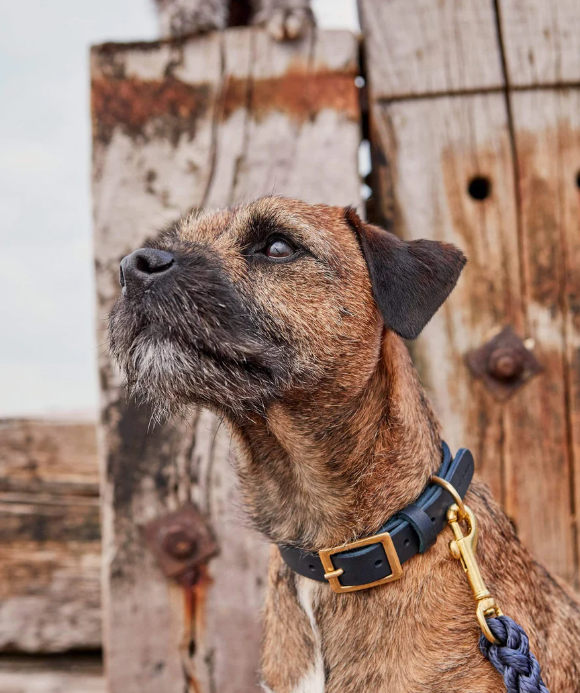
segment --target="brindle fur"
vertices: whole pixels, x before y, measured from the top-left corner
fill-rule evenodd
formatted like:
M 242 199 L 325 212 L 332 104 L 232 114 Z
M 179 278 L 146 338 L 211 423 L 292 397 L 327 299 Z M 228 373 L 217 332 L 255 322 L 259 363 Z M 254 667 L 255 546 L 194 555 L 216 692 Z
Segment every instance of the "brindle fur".
M 135 292 L 120 299 L 111 316 L 111 347 L 136 392 L 155 401 L 164 413 L 197 402 L 213 408 L 228 421 L 239 450 L 237 465 L 244 502 L 256 527 L 270 540 L 315 550 L 341 544 L 375 532 L 395 512 L 416 498 L 440 462 L 440 428 L 423 392 L 402 339 L 395 332 L 410 331 L 403 315 L 385 305 L 391 295 L 410 302 L 423 291 L 418 284 L 442 271 L 448 294 L 464 260 L 451 246 L 424 246 L 419 276 L 403 273 L 399 265 L 371 283 L 368 267 L 377 261 L 370 239 L 386 234 L 361 222 L 352 211 L 278 198 L 265 198 L 248 205 L 216 213 L 189 216 L 149 245 L 174 252 L 178 269 L 143 293 Z M 276 547 L 272 548 L 265 618 L 262 674 L 265 689 L 278 693 L 499 693 L 505 689 L 500 677 L 480 653 L 473 600 L 460 564 L 448 556 L 449 529 L 444 530 L 432 550 L 407 562 L 399 582 L 357 593 L 336 596 L 328 586 L 298 576 L 284 565 Z M 576 597 L 530 557 L 485 485 L 475 480 L 466 498 L 481 527 L 478 554 L 483 576 L 502 608 L 526 629 L 551 693 L 571 693 L 580 687 L 580 612 Z M 251 254 L 280 232 L 304 249 L 293 262 L 277 264 Z M 415 249 L 389 235 L 387 265 Z M 406 294 L 375 285 L 402 281 L 407 276 Z M 446 264 L 454 276 L 445 280 L 445 272 L 429 262 Z M 383 315 L 393 315 L 394 324 L 385 327 Z

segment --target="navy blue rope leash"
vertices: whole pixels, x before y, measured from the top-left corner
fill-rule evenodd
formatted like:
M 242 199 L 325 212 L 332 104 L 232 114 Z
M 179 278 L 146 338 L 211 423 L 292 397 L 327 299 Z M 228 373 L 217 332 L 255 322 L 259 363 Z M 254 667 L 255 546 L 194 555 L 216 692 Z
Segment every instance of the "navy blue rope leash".
M 502 616 L 487 619 L 487 623 L 494 637 L 498 640 L 499 644 L 492 643 L 482 634 L 480 638 L 479 646 L 481 651 L 502 676 L 508 693 L 550 693 L 542 680 L 540 668 L 537 660 L 529 648 L 529 640 L 523 628 L 516 623 L 510 617 Z

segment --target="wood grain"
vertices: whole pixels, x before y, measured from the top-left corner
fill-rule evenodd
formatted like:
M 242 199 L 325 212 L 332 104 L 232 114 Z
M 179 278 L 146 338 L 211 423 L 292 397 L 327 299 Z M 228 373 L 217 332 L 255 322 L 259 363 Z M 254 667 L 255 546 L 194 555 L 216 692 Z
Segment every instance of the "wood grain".
M 357 153 L 359 138 L 358 96 L 353 80 L 357 72 L 357 40 L 348 32 L 319 32 L 294 43 L 274 43 L 262 30 L 237 29 L 188 41 L 98 46 L 92 54 L 96 262 L 100 325 L 118 294 L 117 262 L 170 220 L 196 206 L 219 207 L 274 192 L 332 204 L 360 204 Z M 103 394 L 103 495 L 106 657 L 108 684 L 112 693 L 181 693 L 185 690 L 227 693 L 256 690 L 260 632 L 259 614 L 266 571 L 267 547 L 242 524 L 230 461 L 230 441 L 214 416 L 202 411 L 189 421 L 150 426 L 150 411 L 127 400 L 118 376 L 104 352 L 100 363 Z M 209 518 L 222 551 L 210 564 L 208 574 L 195 590 L 193 611 L 187 590 L 166 582 L 142 542 L 140 529 L 146 522 L 192 499 Z
M 466 0 L 358 0 L 362 28 L 365 36 L 366 60 L 374 99 L 389 99 L 479 89 L 500 89 L 504 85 L 493 1 L 477 2 Z
M 499 0 L 502 34 L 509 80 L 512 86 L 524 87 L 528 86 L 578 84 L 580 80 L 580 52 L 578 48 L 578 37 L 580 33 L 580 6 L 573 0 L 555 0 L 548 2 L 540 0 Z
M 94 422 L 82 423 L 78 422 L 6 419 L 0 421 L 0 491 L 19 491 L 41 493 L 60 493 L 93 496 L 97 496 L 99 491 L 99 476 L 97 458 L 96 428 Z
M 100 588 L 100 533 L 98 487 L 98 469 L 95 426 L 91 424 L 13 420 L 1 420 L 0 425 L 0 595 L 0 650 L 32 652 L 57 652 L 72 649 L 99 649 L 101 644 Z
M 105 693 L 106 689 L 101 663 L 98 656 L 54 657 L 48 658 L 3 656 L 0 660 L 0 692 L 5 693 Z
M 520 425 L 515 431 L 510 448 L 514 460 L 510 494 L 520 511 L 519 529 L 524 541 L 540 542 L 545 546 L 542 559 L 559 574 L 578 585 L 577 549 L 573 544 L 577 533 L 571 482 L 576 478 L 576 508 L 579 499 L 577 466 L 580 453 L 580 359 L 580 322 L 580 234 L 579 190 L 577 178 L 580 167 L 580 91 L 571 89 L 522 92 L 511 94 L 519 166 L 522 209 L 523 253 L 526 276 L 528 333 L 536 340 L 538 357 L 547 369 L 546 376 L 530 384 L 525 400 L 521 400 Z M 521 459 L 521 437 L 526 440 L 526 458 Z M 545 514 L 538 510 L 547 506 L 551 511 Z
M 372 107 L 373 141 L 377 149 L 380 198 L 383 202 L 383 216 L 394 224 L 395 232 L 405 238 L 427 238 L 454 243 L 465 251 L 469 261 L 458 286 L 412 348 L 414 357 L 442 422 L 444 437 L 454 450 L 463 445 L 472 447 L 479 470 L 498 498 L 503 498 L 505 481 L 502 446 L 505 423 L 505 410 L 479 382 L 474 382 L 464 360 L 466 353 L 484 343 L 504 326 L 511 323 L 518 332 L 522 328 L 513 167 L 507 117 L 503 97 L 499 95 L 480 95 L 406 101 Z M 469 182 L 476 176 L 488 177 L 492 185 L 492 194 L 483 201 L 473 200 L 468 193 Z

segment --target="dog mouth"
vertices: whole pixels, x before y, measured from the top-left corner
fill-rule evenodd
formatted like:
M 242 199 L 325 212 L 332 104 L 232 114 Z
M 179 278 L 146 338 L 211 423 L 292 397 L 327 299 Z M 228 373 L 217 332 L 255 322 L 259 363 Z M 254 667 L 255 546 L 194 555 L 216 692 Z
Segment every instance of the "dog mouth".
M 247 325 L 240 327 L 240 316 L 232 316 L 230 320 L 212 315 L 208 321 L 195 310 L 176 311 L 172 297 L 166 292 L 163 297 L 143 296 L 138 300 L 127 296 L 120 297 L 110 316 L 110 348 L 112 355 L 123 371 L 131 393 L 140 400 L 148 401 L 154 406 L 157 418 L 164 418 L 192 404 L 200 404 L 209 408 L 239 411 L 251 409 L 263 411 L 268 402 L 283 390 L 288 380 L 289 369 L 283 348 L 251 334 Z
M 124 372 L 131 392 L 167 413 L 191 404 L 198 404 L 221 410 L 264 409 L 268 402 L 281 394 L 293 378 L 295 367 L 292 347 L 273 330 L 271 321 L 254 302 L 250 290 L 236 285 L 230 280 L 219 259 L 211 250 L 195 246 L 169 249 L 146 248 L 136 251 L 122 261 L 120 278 L 123 290 L 110 315 L 109 324 L 110 352 Z

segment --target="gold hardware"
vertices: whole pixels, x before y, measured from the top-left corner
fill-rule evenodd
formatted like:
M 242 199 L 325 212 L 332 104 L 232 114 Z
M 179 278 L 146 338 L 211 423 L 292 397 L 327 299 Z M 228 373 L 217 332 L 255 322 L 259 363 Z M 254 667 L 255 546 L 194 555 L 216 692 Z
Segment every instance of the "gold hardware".
M 478 529 L 474 514 L 467 506 L 463 506 L 463 514 L 458 504 L 454 504 L 447 510 L 447 520 L 456 538 L 449 543 L 450 552 L 455 559 L 460 560 L 477 604 L 476 616 L 482 631 L 487 639 L 493 643 L 498 643 L 487 624 L 487 617 L 497 617 L 503 615 L 487 588 L 482 577 L 476 558 L 476 551 L 478 536 Z M 461 519 L 465 521 L 468 531 L 467 535 L 463 534 L 460 524 Z
M 340 569 L 334 570 L 330 572 L 324 574 L 324 578 L 329 581 L 334 578 L 337 578 L 341 576 L 344 572 L 344 571 L 341 567 Z
M 401 564 L 390 534 L 386 532 L 374 536 L 359 540 L 343 546 L 330 549 L 324 549 L 319 552 L 319 556 L 325 570 L 325 577 L 328 581 L 333 591 L 337 593 L 344 593 L 362 590 L 396 581 L 402 576 L 403 572 Z M 338 579 L 344 572 L 342 569 L 336 569 L 332 561 L 332 556 L 338 553 L 341 553 L 365 546 L 378 543 L 382 544 L 392 572 L 386 577 L 368 584 L 352 586 L 345 586 L 341 585 Z
M 457 491 L 454 486 L 444 479 L 437 476 L 431 476 L 431 482 L 439 485 L 447 491 L 453 498 L 455 502 L 459 508 L 460 519 L 463 519 L 466 515 L 465 507 L 463 501 L 461 497 Z

